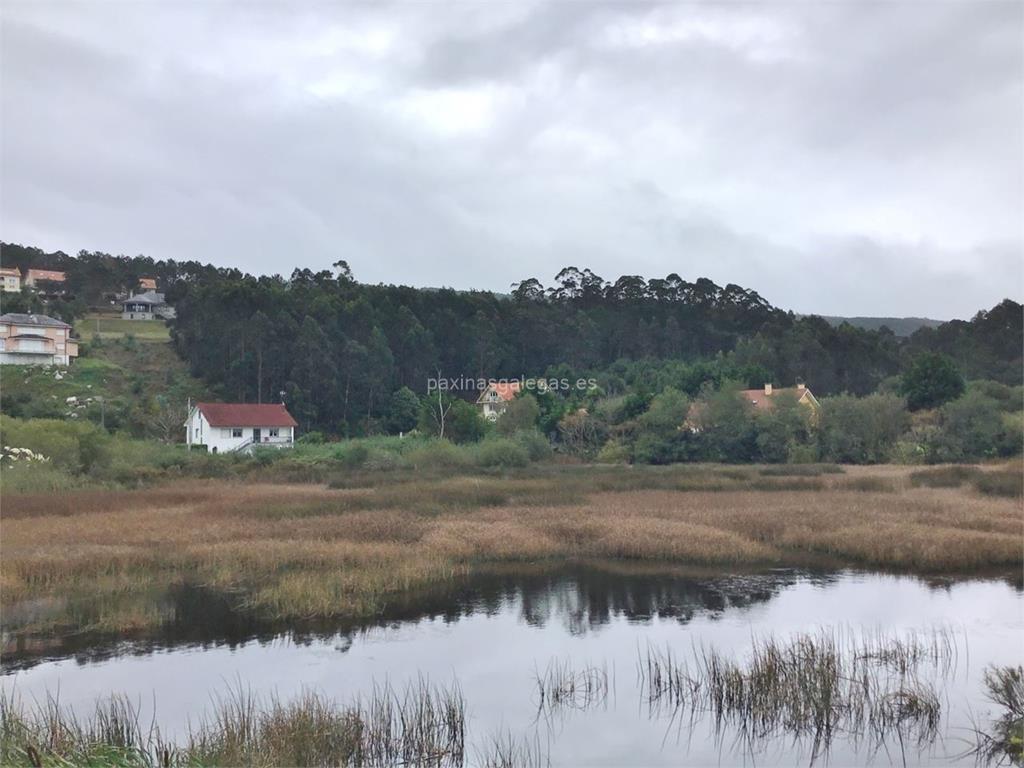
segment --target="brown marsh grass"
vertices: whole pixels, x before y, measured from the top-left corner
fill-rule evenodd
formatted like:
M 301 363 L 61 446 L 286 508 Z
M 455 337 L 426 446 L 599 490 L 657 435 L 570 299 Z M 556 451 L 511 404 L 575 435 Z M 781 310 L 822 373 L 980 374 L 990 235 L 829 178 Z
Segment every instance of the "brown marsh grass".
M 93 490 L 54 494 L 3 494 L 0 524 L 0 589 L 5 609 L 27 599 L 57 598 L 72 606 L 83 599 L 105 606 L 88 621 L 69 612 L 62 619 L 77 629 L 136 629 L 162 621 L 160 610 L 147 609 L 144 596 L 177 583 L 197 583 L 228 591 L 245 607 L 272 618 L 374 616 L 402 594 L 504 564 L 592 560 L 716 567 L 800 565 L 809 563 L 929 572 L 967 572 L 1020 566 L 1024 523 L 1019 499 L 981 493 L 967 482 L 958 487 L 914 487 L 910 470 L 899 467 L 850 467 L 840 474 L 830 468 L 811 475 L 766 475 L 757 468 L 686 465 L 678 467 L 544 467 L 510 474 L 436 477 L 354 488 L 194 480 L 145 490 Z M 1001 471 L 978 470 L 985 477 Z

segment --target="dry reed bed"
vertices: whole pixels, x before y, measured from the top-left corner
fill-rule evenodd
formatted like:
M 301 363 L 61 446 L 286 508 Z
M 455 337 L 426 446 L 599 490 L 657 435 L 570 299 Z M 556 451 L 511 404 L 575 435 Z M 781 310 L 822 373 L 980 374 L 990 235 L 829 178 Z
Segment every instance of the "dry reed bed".
M 1019 500 L 980 495 L 969 487 L 912 488 L 904 468 L 861 468 L 845 473 L 825 472 L 813 477 L 763 476 L 754 468 L 686 468 L 681 470 L 569 472 L 542 477 L 458 477 L 367 488 L 337 490 L 307 485 L 243 485 L 201 482 L 144 491 L 91 491 L 60 496 L 4 496 L 0 573 L 4 605 L 37 596 L 102 598 L 137 593 L 188 580 L 239 592 L 243 604 L 272 617 L 363 616 L 379 612 L 396 594 L 459 577 L 487 564 L 564 559 L 622 559 L 720 566 L 797 564 L 825 556 L 838 564 L 927 571 L 968 571 L 1020 564 L 1024 525 Z M 900 490 L 876 492 L 848 488 L 850 481 L 880 479 Z M 110 610 L 103 617 L 104 626 L 118 626 Z M 129 626 L 146 618 L 135 606 Z

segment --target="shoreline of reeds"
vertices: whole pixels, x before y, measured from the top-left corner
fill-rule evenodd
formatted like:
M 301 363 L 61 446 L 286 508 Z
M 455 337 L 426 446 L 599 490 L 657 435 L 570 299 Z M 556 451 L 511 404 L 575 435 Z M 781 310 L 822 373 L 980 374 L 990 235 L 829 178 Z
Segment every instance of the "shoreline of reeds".
M 548 764 L 554 716 L 572 711 L 580 718 L 593 707 L 604 706 L 615 681 L 606 664 L 580 664 L 568 659 L 553 659 L 533 677 L 539 713 L 533 727 L 517 735 L 506 731 L 475 742 L 469 733 L 469 706 L 457 682 L 436 686 L 421 676 L 398 689 L 385 682 L 344 704 L 308 689 L 285 701 L 275 695 L 259 696 L 239 685 L 212 699 L 210 708 L 174 738 L 163 735 L 153 714 L 144 720 L 141 707 L 121 694 L 98 699 L 91 714 L 74 713 L 51 696 L 29 707 L 16 694 L 0 694 L 0 764 L 32 767 L 74 765 L 168 768 L 191 766 L 312 766 L 319 765 L 380 766 L 426 765 L 448 768 L 470 765 L 533 768 Z M 892 758 L 929 750 L 942 739 L 946 707 L 944 681 L 954 679 L 963 648 L 955 631 L 947 627 L 900 633 L 856 634 L 845 628 L 823 628 L 786 637 L 756 636 L 743 656 L 697 645 L 679 654 L 672 646 L 637 648 L 636 692 L 641 704 L 634 716 L 666 721 L 669 729 L 692 730 L 704 722 L 722 754 L 737 749 L 750 757 L 768 743 L 783 743 L 800 755 L 808 748 L 812 765 L 841 741 L 866 757 L 885 751 Z M 1024 669 L 987 668 L 982 682 L 1000 717 L 976 732 L 976 744 L 953 758 L 975 757 L 980 765 L 1019 764 L 1024 726 Z M 541 732 L 549 734 L 547 746 L 542 745 Z
M 979 575 L 1020 567 L 1024 518 L 1019 501 L 979 492 L 964 479 L 957 487 L 904 467 L 803 468 L 796 477 L 786 468 L 684 467 L 573 469 L 554 472 L 400 480 L 383 472 L 370 481 L 353 476 L 348 488 L 271 484 L 184 483 L 140 491 L 81 491 L 65 494 L 3 494 L 0 582 L 4 612 L 29 601 L 55 601 L 67 605 L 46 620 L 50 626 L 72 625 L 76 631 L 132 632 L 162 623 L 159 595 L 174 585 L 195 584 L 236 596 L 245 612 L 273 619 L 357 618 L 379 616 L 406 595 L 473 576 L 490 568 L 585 561 L 737 569 L 821 566 L 924 574 Z M 94 619 L 77 607 L 91 601 L 105 605 Z

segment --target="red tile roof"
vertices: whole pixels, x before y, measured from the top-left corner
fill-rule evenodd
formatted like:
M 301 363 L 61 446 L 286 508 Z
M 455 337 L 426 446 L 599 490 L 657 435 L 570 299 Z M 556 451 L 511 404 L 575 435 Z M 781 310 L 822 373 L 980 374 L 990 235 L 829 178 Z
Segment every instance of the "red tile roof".
M 491 383 L 489 388 L 496 392 L 503 401 L 511 401 L 520 390 L 520 382 L 517 380 L 506 382 L 497 382 Z
M 739 393 L 743 400 L 751 404 L 756 408 L 765 410 L 773 407 L 774 403 L 772 398 L 785 394 L 789 394 L 793 395 L 798 399 L 802 397 L 805 393 L 809 393 L 809 389 L 799 389 L 794 387 L 792 388 L 774 388 L 771 395 L 766 394 L 763 388 L 743 390 Z
M 140 287 L 144 289 L 155 290 L 157 286 L 156 279 L 154 278 L 140 278 L 138 282 Z
M 296 427 L 297 423 L 282 404 L 248 404 L 226 403 L 197 403 L 196 407 L 201 411 L 211 426 L 218 427 Z
M 26 274 L 26 280 L 42 280 L 58 282 L 64 282 L 66 278 L 65 272 L 61 271 L 38 269 L 29 269 Z

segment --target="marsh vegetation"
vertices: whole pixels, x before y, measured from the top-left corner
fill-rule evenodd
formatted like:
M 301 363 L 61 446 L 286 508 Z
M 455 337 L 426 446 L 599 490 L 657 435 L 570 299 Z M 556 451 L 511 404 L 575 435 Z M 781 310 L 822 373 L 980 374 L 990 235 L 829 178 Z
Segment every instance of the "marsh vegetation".
M 858 764 L 885 748 L 890 762 L 931 764 L 956 756 L 975 712 L 988 727 L 981 673 L 986 664 L 1004 665 L 1013 658 L 1007 633 L 1019 630 L 1020 591 L 1006 582 L 789 571 L 746 574 L 641 563 L 557 569 L 537 564 L 509 563 L 505 575 L 473 578 L 464 590 L 412 598 L 407 607 L 350 629 L 290 621 L 270 632 L 208 609 L 215 595 L 207 590 L 171 607 L 178 630 L 152 642 L 107 641 L 107 645 L 25 646 L 21 664 L 5 668 L 0 687 L 9 697 L 6 744 L 23 747 L 8 763 L 31 765 L 29 745 L 44 764 L 61 760 L 79 765 L 92 749 L 93 765 L 132 764 L 117 747 L 142 745 L 130 759 L 158 764 L 383 764 L 421 743 L 433 755 L 458 756 L 448 737 L 463 712 L 463 764 L 500 766 L 589 763 L 603 756 L 646 764 L 739 763 L 755 755 L 759 764 L 809 763 L 817 756 L 837 764 Z M 899 631 L 883 630 L 876 622 L 884 609 L 902 622 Z M 651 673 L 631 674 L 641 648 L 648 650 Z M 93 697 L 103 690 L 118 694 L 119 709 L 106 698 L 98 711 Z M 810 634 L 798 628 L 808 621 L 823 628 Z M 240 681 L 224 693 L 224 679 Z
M 155 596 L 176 584 L 200 584 L 232 594 L 239 607 L 261 616 L 287 619 L 376 616 L 401 595 L 504 564 L 596 560 L 758 568 L 800 565 L 853 566 L 929 572 L 982 572 L 1019 566 L 1023 523 L 1019 500 L 980 493 L 972 487 L 917 487 L 910 471 L 894 467 L 803 470 L 806 476 L 767 474 L 755 468 L 687 466 L 665 468 L 568 466 L 487 473 L 352 473 L 334 488 L 312 485 L 191 481 L 138 490 L 85 489 L 61 493 L 3 493 L 3 556 L 0 568 L 5 608 L 30 599 L 53 598 L 65 601 L 66 613 L 49 616 L 50 626 L 84 630 L 128 631 L 157 626 L 162 620 Z

